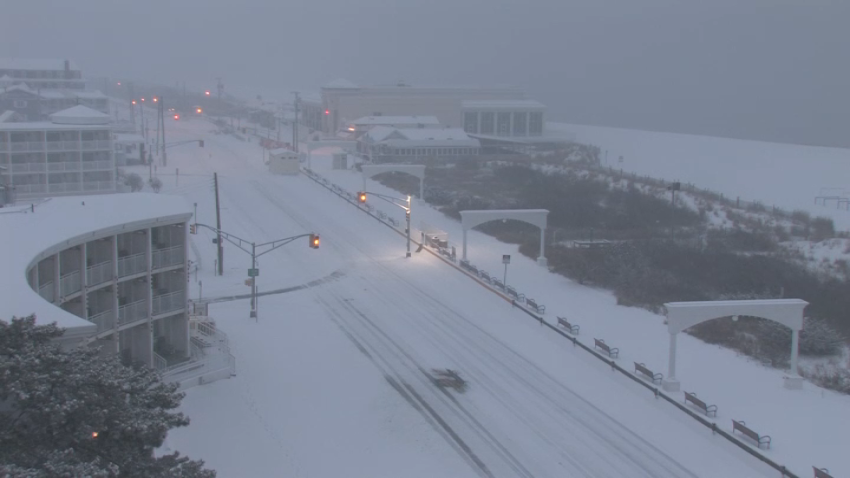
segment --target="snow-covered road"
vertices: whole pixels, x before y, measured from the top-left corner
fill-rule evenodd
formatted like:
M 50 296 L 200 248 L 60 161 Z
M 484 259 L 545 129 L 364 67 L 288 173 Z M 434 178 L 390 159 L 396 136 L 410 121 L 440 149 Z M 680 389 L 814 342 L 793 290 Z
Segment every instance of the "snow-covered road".
M 247 301 L 230 301 L 212 305 L 212 315 L 231 337 L 240 375 L 235 378 L 190 390 L 183 407 L 194 424 L 170 434 L 169 446 L 206 460 L 224 476 L 491 476 L 506 477 L 555 476 L 600 477 L 775 476 L 771 470 L 599 362 L 523 316 L 500 298 L 425 252 L 405 260 L 403 239 L 307 178 L 268 176 L 257 144 L 209 134 L 213 126 L 198 121 L 174 124 L 168 136 L 180 139 L 204 135 L 207 148 L 170 151 L 169 161 L 180 170 L 180 186 L 161 171 L 167 189 L 198 203 L 199 222 L 214 224 L 209 175 L 216 170 L 220 175 L 224 229 L 258 243 L 306 232 L 318 232 L 323 240 L 318 252 L 298 243 L 262 257 L 258 282 L 262 291 L 312 285 L 260 298 L 258 321 L 247 320 Z M 227 246 L 224 278 L 211 275 L 214 252 L 207 233 L 193 237 L 206 297 L 245 294 L 246 255 Z M 436 388 L 427 374 L 434 368 L 456 369 L 469 384 L 465 394 Z

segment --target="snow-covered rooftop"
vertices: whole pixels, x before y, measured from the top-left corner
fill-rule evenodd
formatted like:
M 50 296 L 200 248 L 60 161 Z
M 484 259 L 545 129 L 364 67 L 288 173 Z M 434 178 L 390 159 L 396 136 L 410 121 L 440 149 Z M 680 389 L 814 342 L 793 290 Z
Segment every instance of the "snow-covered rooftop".
M 15 70 L 64 70 L 66 60 L 60 59 L 6 59 L 0 58 L 0 69 Z M 69 66 L 71 70 L 77 70 L 79 69 L 73 61 L 69 61 Z
M 289 149 L 283 148 L 277 148 L 269 151 L 270 156 L 271 155 L 276 155 L 293 154 L 297 155 L 298 154 Z
M 463 100 L 461 106 L 465 109 L 545 109 L 545 105 L 535 100 Z
M 3 91 L 0 91 L 0 93 L 10 92 L 15 91 L 22 91 L 36 95 L 39 93 L 34 90 L 30 88 L 24 83 L 19 83 L 11 86 L 5 87 Z
M 415 129 L 395 128 L 384 126 L 377 126 L 364 135 L 364 140 L 376 143 L 383 143 L 391 146 L 404 147 L 480 147 L 480 142 L 476 139 L 470 138 L 463 129 L 457 128 L 431 129 Z
M 78 317 L 45 300 L 29 286 L 26 275 L 27 270 L 42 254 L 59 252 L 61 248 L 68 247 L 81 242 L 87 237 L 96 238 L 117 233 L 126 225 L 191 216 L 192 208 L 186 200 L 177 196 L 142 193 L 81 196 L 49 199 L 35 206 L 33 211 L 28 207 L 0 208 L 0 298 L 0 320 L 8 320 L 14 316 L 20 317 L 35 314 L 38 323 L 45 324 L 55 322 L 61 327 L 72 329 L 68 334 L 86 334 L 96 331 L 93 324 Z
M 355 89 L 359 87 L 352 82 L 346 79 L 338 78 L 323 85 L 322 88 L 335 89 Z
M 50 116 L 52 122 L 58 124 L 89 125 L 101 125 L 108 124 L 111 119 L 110 115 L 101 112 L 82 105 L 75 106 L 52 114 Z
M 381 125 L 415 125 L 419 124 L 430 125 L 440 125 L 439 120 L 434 116 L 365 116 L 353 121 L 352 124 L 358 126 Z
M 83 130 L 98 130 L 111 129 L 111 125 L 107 123 L 105 124 L 63 124 L 43 121 L 41 122 L 24 122 L 0 123 L 0 130 L 7 131 L 35 131 L 48 130 L 52 131 L 67 130 L 72 130 L 76 131 Z

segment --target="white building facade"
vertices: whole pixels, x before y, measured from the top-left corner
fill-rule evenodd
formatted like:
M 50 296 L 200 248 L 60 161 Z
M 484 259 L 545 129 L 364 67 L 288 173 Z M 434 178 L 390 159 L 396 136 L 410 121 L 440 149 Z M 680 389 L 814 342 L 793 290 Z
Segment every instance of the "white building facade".
M 197 327 L 191 328 L 187 296 L 188 284 L 187 236 L 188 222 L 192 216 L 190 206 L 178 197 L 140 193 L 132 195 L 98 196 L 53 199 L 36 206 L 0 217 L 0 227 L 15 231 L 14 237 L 3 237 L 6 247 L 16 248 L 15 253 L 0 256 L 0 266 L 4 271 L 0 320 L 34 314 L 40 324 L 55 323 L 66 330 L 63 340 L 67 346 L 99 345 L 104 355 L 118 354 L 125 363 L 134 363 L 154 368 L 166 374 L 181 371 L 191 363 L 208 375 L 228 366 L 235 371 L 235 362 L 228 353 L 224 358 L 225 366 L 203 360 L 212 344 L 197 336 Z
M 445 159 L 477 156 L 480 151 L 480 141 L 469 137 L 461 128 L 427 129 L 403 129 L 380 126 L 370 130 L 358 139 L 357 148 L 359 153 L 375 163 L 394 162 L 415 162 L 431 158 L 441 158 Z
M 462 121 L 464 131 L 472 135 L 503 137 L 538 137 L 544 135 L 545 113 L 545 105 L 533 100 L 467 100 L 462 102 Z
M 83 106 L 77 106 L 51 115 L 51 122 L 18 123 L 0 123 L 0 182 L 11 191 L 16 201 L 51 196 L 108 193 L 116 192 L 114 149 L 109 116 Z
M 463 100 L 501 100 L 524 99 L 524 94 L 520 89 L 512 87 L 421 87 L 402 84 L 386 86 L 358 86 L 346 80 L 336 80 L 322 87 L 321 92 L 324 113 L 323 132 L 327 134 L 334 134 L 350 122 L 358 118 L 370 116 L 435 116 L 442 125 L 449 127 L 462 127 L 460 120 Z
M 24 82 L 32 89 L 58 89 L 83 90 L 87 87 L 81 71 L 71 60 L 45 59 L 0 59 L 0 81 Z

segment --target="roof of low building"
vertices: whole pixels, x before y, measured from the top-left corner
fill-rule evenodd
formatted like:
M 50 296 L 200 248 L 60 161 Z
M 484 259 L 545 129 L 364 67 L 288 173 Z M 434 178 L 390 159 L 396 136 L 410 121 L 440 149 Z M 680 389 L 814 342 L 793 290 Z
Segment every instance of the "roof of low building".
M 0 58 L 0 69 L 17 70 L 64 70 L 66 60 L 62 59 L 16 59 Z M 69 66 L 71 70 L 77 70 L 79 69 L 73 61 L 69 61 Z
M 323 85 L 322 88 L 333 89 L 353 89 L 360 88 L 356 84 L 346 79 L 338 78 Z
M 365 116 L 351 122 L 351 124 L 364 126 L 373 125 L 415 125 L 419 124 L 430 125 L 440 125 L 439 120 L 434 116 Z
M 70 108 L 49 115 L 53 123 L 62 124 L 85 125 L 104 125 L 109 123 L 111 119 L 110 115 L 101 112 L 82 105 L 77 105 Z
M 45 300 L 28 285 L 27 270 L 36 262 L 73 244 L 121 233 L 124 228 L 129 231 L 153 222 L 177 222 L 192 215 L 192 206 L 181 197 L 163 194 L 141 193 L 125 193 L 93 196 L 79 196 L 47 199 L 31 208 L 29 204 L 0 208 L 0 272 L 0 320 L 8 321 L 12 316 L 21 317 L 35 314 L 39 324 L 56 323 L 61 327 L 89 333 L 94 332 L 93 324 L 78 317 Z
M 377 126 L 365 134 L 363 139 L 368 142 L 385 144 L 389 146 L 402 147 L 479 147 L 480 143 L 477 139 L 471 138 L 463 129 L 457 128 L 427 129 L 415 129 L 393 128 L 385 126 Z
M 271 155 L 277 155 L 290 154 L 297 155 L 297 153 L 289 149 L 285 148 L 277 148 L 269 151 L 270 156 Z
M 545 105 L 535 100 L 464 100 L 462 103 L 462 108 L 477 109 L 545 109 Z

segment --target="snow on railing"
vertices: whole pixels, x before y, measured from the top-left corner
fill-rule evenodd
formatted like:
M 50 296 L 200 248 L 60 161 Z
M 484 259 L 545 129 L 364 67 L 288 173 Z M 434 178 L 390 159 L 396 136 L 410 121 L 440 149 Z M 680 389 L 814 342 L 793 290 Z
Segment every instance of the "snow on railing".
M 153 311 L 152 315 L 158 315 L 176 310 L 178 310 L 186 307 L 185 291 L 182 290 L 157 296 L 154 297 L 152 303 Z
M 146 271 L 147 267 L 144 252 L 120 258 L 118 260 L 118 277 L 125 277 L 134 274 Z
M 156 269 L 159 268 L 182 264 L 184 263 L 184 253 L 183 246 L 178 245 L 163 249 L 153 251 L 152 256 L 152 268 Z
M 61 296 L 66 296 L 77 292 L 81 290 L 81 278 L 80 271 L 79 270 L 68 273 L 62 276 L 60 282 L 60 290 Z
M 112 272 L 112 261 L 105 261 L 87 268 L 87 286 L 93 286 L 112 280 L 113 277 Z

